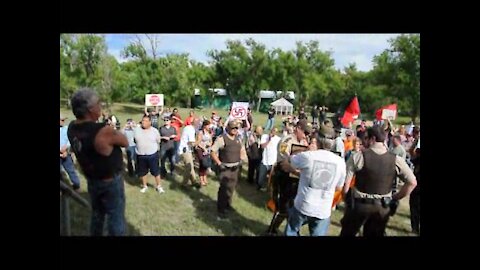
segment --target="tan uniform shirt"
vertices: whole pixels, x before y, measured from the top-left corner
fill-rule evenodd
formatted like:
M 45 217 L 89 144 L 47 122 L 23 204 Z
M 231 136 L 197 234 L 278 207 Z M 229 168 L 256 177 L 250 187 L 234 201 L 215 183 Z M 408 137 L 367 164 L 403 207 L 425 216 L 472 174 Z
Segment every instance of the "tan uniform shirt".
M 291 134 L 290 134 L 281 138 L 281 139 L 278 145 L 277 158 L 277 163 L 279 163 L 290 156 L 291 150 L 291 145 L 294 144 L 300 144 L 295 135 Z
M 406 182 L 411 183 L 415 178 L 413 171 L 409 167 L 404 159 L 400 156 L 396 156 L 395 164 L 397 177 Z M 357 152 L 352 155 L 347 162 L 347 174 L 346 179 L 348 180 L 352 178 L 356 172 L 361 170 L 363 168 L 364 162 L 363 154 L 361 152 Z M 391 196 L 391 192 L 387 194 L 369 194 L 363 193 L 354 188 L 353 187 L 355 197 L 366 198 L 364 197 L 374 198 L 378 198 Z M 387 149 L 382 142 L 377 142 L 368 148 L 380 155 L 386 153 Z
M 223 137 L 224 136 L 219 136 L 215 141 L 211 149 L 213 153 L 214 151 L 218 156 L 218 152 L 219 150 L 224 148 L 225 147 L 225 143 Z M 247 159 L 246 154 L 245 146 L 242 144 L 241 148 L 240 157 L 242 161 L 246 160 Z M 227 167 L 231 167 L 236 166 L 240 163 L 238 162 L 234 162 L 236 163 L 222 163 Z

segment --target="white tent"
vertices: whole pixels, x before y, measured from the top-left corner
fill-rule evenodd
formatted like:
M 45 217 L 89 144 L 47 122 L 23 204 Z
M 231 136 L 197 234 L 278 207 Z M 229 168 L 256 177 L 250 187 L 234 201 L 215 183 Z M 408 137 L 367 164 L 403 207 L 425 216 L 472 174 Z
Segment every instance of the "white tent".
M 277 100 L 271 103 L 271 104 L 275 109 L 275 113 L 278 114 L 278 113 L 283 114 L 292 114 L 293 112 L 293 104 L 292 104 L 284 98 L 281 98 Z

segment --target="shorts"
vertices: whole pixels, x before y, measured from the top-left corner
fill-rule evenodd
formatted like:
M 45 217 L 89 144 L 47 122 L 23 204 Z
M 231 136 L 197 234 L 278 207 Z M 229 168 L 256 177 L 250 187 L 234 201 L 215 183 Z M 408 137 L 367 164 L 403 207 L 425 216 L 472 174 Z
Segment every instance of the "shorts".
M 138 176 L 141 177 L 145 176 L 149 171 L 155 177 L 159 175 L 160 174 L 159 161 L 159 153 L 157 152 L 151 155 L 137 155 Z

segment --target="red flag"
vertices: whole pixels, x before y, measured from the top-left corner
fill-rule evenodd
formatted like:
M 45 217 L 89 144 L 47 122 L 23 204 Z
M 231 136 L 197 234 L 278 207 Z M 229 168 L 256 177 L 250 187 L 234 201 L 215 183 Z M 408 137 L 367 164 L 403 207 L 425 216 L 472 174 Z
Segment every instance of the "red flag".
M 341 122 L 344 126 L 348 126 L 348 124 L 358 117 L 360 113 L 360 109 L 357 96 L 355 96 L 345 110 L 344 114 L 341 120 Z
M 394 120 L 396 118 L 397 112 L 397 104 L 391 104 L 382 107 L 376 111 L 376 119 L 379 120 L 390 118 L 392 120 Z M 392 117 L 394 118 L 391 118 Z

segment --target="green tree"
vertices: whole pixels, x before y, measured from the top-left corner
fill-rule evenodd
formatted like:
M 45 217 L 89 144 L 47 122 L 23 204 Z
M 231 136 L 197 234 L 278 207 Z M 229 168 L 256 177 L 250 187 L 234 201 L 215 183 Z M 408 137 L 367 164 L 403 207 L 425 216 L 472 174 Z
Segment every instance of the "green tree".
M 69 99 L 73 92 L 82 87 L 91 87 L 96 89 L 104 83 L 104 90 L 111 87 L 112 81 L 103 76 L 108 73 L 101 69 L 106 69 L 104 62 L 107 54 L 104 36 L 92 34 L 60 34 L 60 95 Z M 110 97 L 106 93 L 104 97 Z
M 417 34 L 412 34 L 408 35 L 401 35 L 393 39 L 389 40 L 391 48 L 386 50 L 381 54 L 374 58 L 374 67 L 373 74 L 376 84 L 384 85 L 386 89 L 386 94 L 390 99 L 398 103 L 399 111 L 404 111 L 410 116 L 413 122 L 415 122 L 420 113 L 420 36 Z
M 247 75 L 248 55 L 247 48 L 238 40 L 228 40 L 226 43 L 227 49 L 222 51 L 216 50 L 209 51 L 208 54 L 213 60 L 210 64 L 215 67 L 216 77 L 216 82 L 220 83 L 227 91 L 232 101 L 233 100 L 237 100 L 248 95 L 248 91 L 245 84 Z

